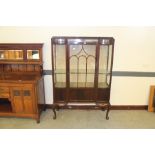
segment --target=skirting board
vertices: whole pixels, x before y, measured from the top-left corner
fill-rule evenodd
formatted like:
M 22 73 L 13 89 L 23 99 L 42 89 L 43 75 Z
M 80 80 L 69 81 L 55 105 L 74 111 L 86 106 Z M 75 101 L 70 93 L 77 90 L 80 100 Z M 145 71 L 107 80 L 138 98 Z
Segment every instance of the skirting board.
M 111 110 L 147 110 L 148 108 L 148 106 L 146 105 L 112 105 L 111 108 Z M 98 107 L 93 105 L 87 106 L 89 105 L 82 105 L 84 106 L 80 105 L 75 105 L 77 106 L 68 105 L 70 106 L 61 107 L 61 106 L 58 108 L 63 109 L 71 109 L 86 110 L 97 110 L 101 108 Z M 52 109 L 53 107 L 53 105 L 51 104 L 46 104 L 46 108 L 48 109 Z

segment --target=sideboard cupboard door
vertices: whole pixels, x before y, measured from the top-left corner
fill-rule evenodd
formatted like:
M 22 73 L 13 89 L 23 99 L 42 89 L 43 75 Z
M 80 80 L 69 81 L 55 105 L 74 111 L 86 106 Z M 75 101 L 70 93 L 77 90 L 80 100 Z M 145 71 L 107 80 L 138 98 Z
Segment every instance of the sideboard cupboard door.
M 36 113 L 35 106 L 34 108 L 35 104 L 35 101 L 33 97 L 34 97 L 33 91 L 32 87 L 28 87 L 22 86 L 24 87 L 13 87 L 12 90 L 12 95 L 14 110 L 12 110 L 16 113 L 20 113 L 31 114 Z
M 31 87 L 25 88 L 24 86 L 23 91 L 23 99 L 24 109 L 24 113 L 31 114 L 36 113 L 35 106 L 34 108 L 35 104 L 34 102 L 35 102 L 34 98 L 33 89 Z
M 22 87 L 14 87 L 13 89 L 12 87 L 11 94 L 12 94 L 11 97 L 12 95 L 13 105 L 13 112 L 18 113 L 23 113 L 24 111 L 23 101 L 22 94 Z

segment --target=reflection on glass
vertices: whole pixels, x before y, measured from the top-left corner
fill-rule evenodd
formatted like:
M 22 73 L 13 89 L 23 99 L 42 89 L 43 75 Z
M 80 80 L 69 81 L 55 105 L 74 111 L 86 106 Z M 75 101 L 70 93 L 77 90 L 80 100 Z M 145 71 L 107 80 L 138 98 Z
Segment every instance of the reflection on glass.
M 39 50 L 27 50 L 27 59 L 39 59 Z
M 0 51 L 0 59 L 4 59 L 4 53 L 5 55 L 4 51 Z
M 77 44 L 95 44 L 99 41 L 96 39 L 81 39 L 77 38 L 75 39 L 68 39 L 68 43 L 71 44 L 75 45 L 74 44 L 76 45 Z
M 78 44 L 83 42 L 82 39 L 68 39 L 68 43 L 71 44 Z
M 86 44 L 90 44 L 88 43 L 92 44 L 95 44 L 99 41 L 96 39 L 85 39 L 84 42 Z
M 108 39 L 103 39 L 102 42 L 102 44 L 109 44 L 110 42 L 110 40 Z
M 65 43 L 65 39 L 59 38 L 61 39 L 56 39 L 55 42 L 59 44 L 64 44 Z
M 14 60 L 20 59 L 18 60 L 23 59 L 23 51 L 21 50 L 0 50 L 0 59 L 5 59 L 3 60 L 7 59 L 11 59 L 13 60 L 16 59 Z

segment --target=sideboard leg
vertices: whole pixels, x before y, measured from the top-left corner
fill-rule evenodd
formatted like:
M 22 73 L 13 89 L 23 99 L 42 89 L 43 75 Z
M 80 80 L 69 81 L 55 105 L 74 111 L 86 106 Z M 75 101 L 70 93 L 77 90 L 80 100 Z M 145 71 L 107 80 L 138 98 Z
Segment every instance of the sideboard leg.
M 39 115 L 36 119 L 37 124 L 41 123 L 40 122 L 40 117 Z

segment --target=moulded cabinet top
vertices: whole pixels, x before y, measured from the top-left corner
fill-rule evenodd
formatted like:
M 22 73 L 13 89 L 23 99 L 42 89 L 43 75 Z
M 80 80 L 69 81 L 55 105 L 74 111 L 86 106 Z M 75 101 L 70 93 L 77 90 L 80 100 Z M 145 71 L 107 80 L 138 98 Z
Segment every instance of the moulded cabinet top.
M 0 43 L 0 48 L 1 50 L 10 49 L 15 49 L 13 50 L 17 49 L 19 50 L 22 49 L 37 49 L 35 48 L 39 49 L 43 47 L 43 43 Z
M 112 37 L 71 37 L 61 36 L 63 37 L 59 36 L 55 36 L 57 37 L 52 37 L 52 42 L 55 44 L 97 44 L 97 43 L 105 45 L 105 44 L 107 45 L 114 44 L 114 38 Z

